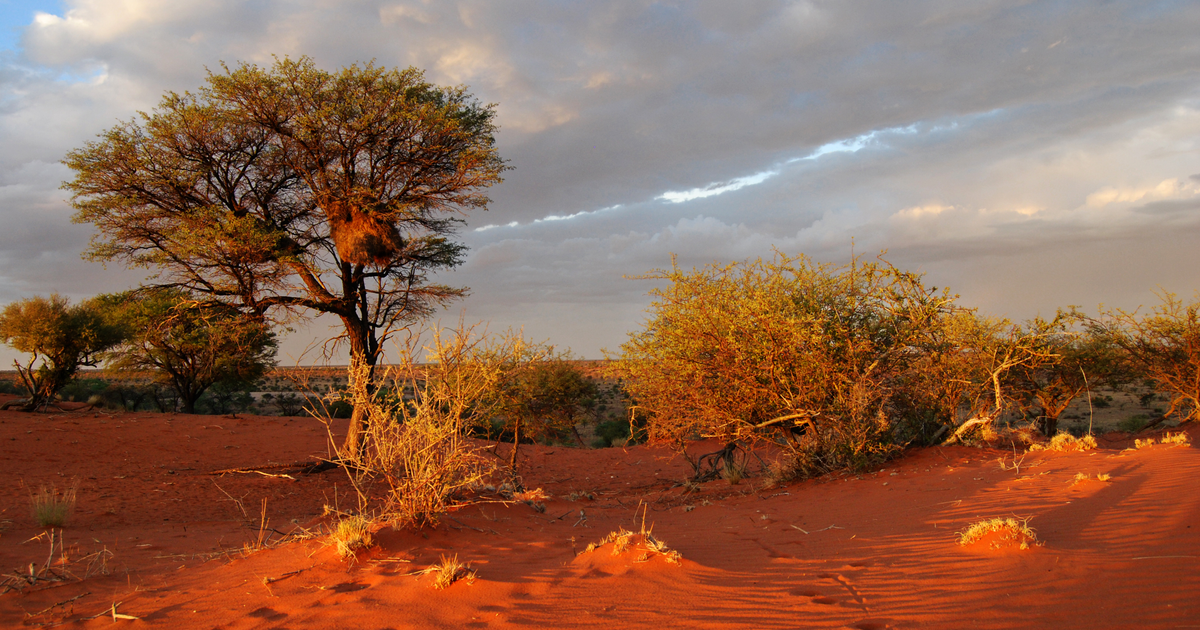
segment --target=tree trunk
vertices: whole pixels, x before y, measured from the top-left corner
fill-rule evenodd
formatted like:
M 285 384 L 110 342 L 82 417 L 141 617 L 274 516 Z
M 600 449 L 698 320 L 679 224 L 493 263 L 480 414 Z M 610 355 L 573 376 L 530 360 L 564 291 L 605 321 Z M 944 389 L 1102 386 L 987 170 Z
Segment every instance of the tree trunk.
M 518 414 L 514 422 L 514 429 L 513 448 L 510 461 L 510 470 L 515 476 L 517 469 L 517 460 L 520 436 L 521 419 Z
M 373 396 L 376 386 L 374 381 L 378 356 L 378 343 L 374 337 L 374 330 L 357 319 L 343 318 L 350 341 L 351 351 L 349 374 L 351 391 L 355 401 L 359 403 L 370 400 Z M 362 437 L 368 426 L 369 410 L 365 404 L 355 404 L 350 421 L 346 437 L 339 455 L 342 459 L 358 460 L 365 454 L 366 443 Z

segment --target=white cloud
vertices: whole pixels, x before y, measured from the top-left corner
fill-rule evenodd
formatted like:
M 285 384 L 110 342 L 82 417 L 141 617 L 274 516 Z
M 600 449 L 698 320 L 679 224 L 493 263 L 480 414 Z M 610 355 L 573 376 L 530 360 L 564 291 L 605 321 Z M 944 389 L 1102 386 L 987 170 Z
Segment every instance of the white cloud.
M 1193 198 L 1200 194 L 1200 186 L 1195 182 L 1187 182 L 1174 178 L 1163 180 L 1156 185 L 1139 187 L 1118 187 L 1108 186 L 1089 195 L 1086 200 L 1086 205 L 1091 208 L 1101 208 L 1113 204 L 1133 204 L 1131 203 Z

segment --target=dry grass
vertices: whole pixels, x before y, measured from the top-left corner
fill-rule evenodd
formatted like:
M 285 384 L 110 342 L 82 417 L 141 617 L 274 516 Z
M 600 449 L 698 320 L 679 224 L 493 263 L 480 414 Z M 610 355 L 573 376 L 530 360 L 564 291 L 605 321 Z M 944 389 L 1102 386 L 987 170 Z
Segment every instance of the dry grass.
M 1190 436 L 1186 433 L 1181 432 L 1177 433 L 1165 433 L 1159 441 L 1153 438 L 1139 439 L 1135 439 L 1134 449 L 1139 449 L 1146 448 L 1160 443 L 1164 445 L 1181 446 L 1190 446 Z
M 1176 446 L 1190 446 L 1190 436 L 1186 433 L 1181 432 L 1173 434 L 1169 433 L 1164 434 L 1160 441 L 1163 444 L 1170 444 Z
M 1020 549 L 1026 549 L 1031 545 L 1039 545 L 1034 530 L 1028 527 L 1028 519 L 1019 521 L 1013 518 L 994 518 L 973 523 L 960 533 L 958 543 L 963 546 L 971 545 L 994 533 L 998 534 L 997 539 L 992 544 L 992 548 L 999 548 L 1008 543 L 1019 544 Z
M 678 551 L 670 549 L 664 542 L 655 538 L 652 533 L 644 528 L 639 532 L 631 532 L 622 528 L 610 533 L 600 541 L 589 544 L 582 553 L 590 553 L 596 551 L 605 545 L 612 544 L 611 554 L 615 556 L 630 550 L 636 550 L 640 547 L 642 551 L 636 562 L 646 562 L 653 555 L 660 555 L 668 562 L 675 565 L 681 565 L 682 556 Z
M 745 463 L 739 463 L 727 458 L 725 461 L 720 473 L 721 477 L 730 485 L 738 485 L 746 476 L 747 471 Z
M 1091 475 L 1082 472 L 1075 475 L 1073 485 L 1092 479 Z M 1111 480 L 1111 475 L 1104 473 L 1099 473 L 1095 476 L 1095 480 L 1102 482 L 1107 482 Z
M 371 521 L 360 515 L 349 515 L 340 519 L 330 536 L 337 548 L 339 555 L 344 558 L 354 557 L 358 550 L 368 548 L 372 545 L 373 541 L 370 529 Z
M 62 527 L 70 516 L 75 506 L 77 489 L 73 484 L 71 487 L 61 490 L 54 486 L 49 487 L 41 486 L 38 492 L 30 495 L 32 517 L 39 527 Z
M 1091 450 L 1097 448 L 1097 443 L 1094 437 L 1090 435 L 1086 435 L 1080 438 L 1077 438 L 1066 432 L 1058 434 L 1046 444 L 1034 444 L 1029 447 L 1029 451 L 1045 450 L 1066 452 Z
M 473 583 L 477 576 L 477 572 L 470 568 L 469 563 L 459 562 L 457 554 L 452 557 L 442 556 L 440 563 L 432 565 L 421 573 L 433 573 L 435 577 L 432 587 L 439 590 L 444 589 L 458 581 L 465 581 L 468 585 Z

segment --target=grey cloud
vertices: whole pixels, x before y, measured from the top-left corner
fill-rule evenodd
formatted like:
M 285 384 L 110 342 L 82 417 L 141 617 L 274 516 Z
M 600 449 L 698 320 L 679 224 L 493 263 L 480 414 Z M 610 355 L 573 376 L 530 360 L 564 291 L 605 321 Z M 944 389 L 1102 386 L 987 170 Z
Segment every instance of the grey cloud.
M 366 60 L 425 68 L 430 81 L 467 85 L 482 101 L 498 103 L 500 153 L 516 168 L 492 192 L 492 210 L 471 216 L 461 239 L 473 248 L 466 264 L 441 280 L 473 287 L 464 309 L 500 328 L 529 324 L 531 334 L 549 336 L 590 356 L 615 345 L 638 320 L 652 282 L 623 279 L 668 264 L 673 252 L 684 266 L 770 255 L 771 246 L 825 260 L 847 260 L 852 238 L 859 254 L 887 248 L 896 264 L 911 265 L 1000 313 L 1027 313 L 1061 304 L 1144 299 L 1157 273 L 1173 288 L 1187 285 L 1170 261 L 1195 261 L 1180 235 L 1194 233 L 1195 196 L 1149 197 L 1092 207 L 1088 196 L 1107 189 L 1149 189 L 1168 179 L 1192 182 L 1200 126 L 1200 6 L 1186 2 L 889 2 L 718 1 L 672 4 L 627 0 L 596 2 L 324 2 L 271 0 L 119 5 L 93 0 L 69 0 L 64 22 L 27 28 L 21 53 L 0 56 L 0 219 L 14 227 L 0 235 L 0 298 L 38 292 L 58 281 L 71 291 L 138 281 L 141 273 L 98 270 L 75 261 L 87 238 L 87 226 L 72 226 L 58 183 L 68 176 L 57 162 L 65 152 L 157 102 L 164 90 L 194 89 L 221 60 L 271 63 L 271 55 L 309 55 L 326 68 Z M 777 173 L 759 184 L 678 205 L 655 198 L 768 171 Z M 882 134 L 862 149 L 789 164 L 826 144 L 889 128 L 913 130 Z M 1168 244 L 1150 247 L 1165 221 L 1174 227 Z M 520 225 L 477 232 L 473 228 L 514 221 Z M 564 222 L 535 220 L 589 212 Z

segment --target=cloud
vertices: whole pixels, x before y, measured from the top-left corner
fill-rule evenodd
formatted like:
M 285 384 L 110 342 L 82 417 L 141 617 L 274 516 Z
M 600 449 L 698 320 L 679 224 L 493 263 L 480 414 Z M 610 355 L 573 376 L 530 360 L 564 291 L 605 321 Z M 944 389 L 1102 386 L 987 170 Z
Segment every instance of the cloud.
M 251 3 L 228 0 L 67 0 L 58 15 L 41 14 L 24 27 L 20 49 L 0 54 L 0 219 L 8 228 L 0 237 L 0 298 L 59 288 L 76 296 L 141 278 L 77 261 L 90 230 L 69 224 L 71 211 L 58 185 L 71 176 L 57 161 L 119 121 L 152 109 L 165 90 L 194 90 L 223 61 L 271 64 L 273 55 L 309 55 L 327 69 L 370 60 L 389 66 L 416 65 L 438 84 L 464 84 L 483 102 L 497 104 L 499 150 L 514 168 L 493 190 L 490 211 L 472 215 L 461 239 L 473 248 L 464 267 L 441 279 L 474 288 L 466 307 L 502 327 L 530 321 L 592 357 L 638 322 L 648 283 L 623 279 L 668 264 L 673 252 L 689 265 L 770 255 L 771 246 L 832 261 L 879 250 L 978 297 L 1017 313 L 1050 307 L 1059 266 L 1073 274 L 1071 299 L 1099 303 L 1105 290 L 1132 300 L 1154 285 L 1171 259 L 1190 260 L 1180 238 L 1198 228 L 1196 158 L 1200 150 L 1200 5 L 1184 2 L 945 3 L 940 1 L 831 3 L 778 0 L 669 4 L 634 0 L 485 2 L 263 0 Z M 1117 274 L 1117 281 L 1090 281 L 1080 260 Z M 1172 243 L 1158 247 L 1163 224 L 1170 226 Z M 1152 252 L 1141 262 L 1128 251 Z

